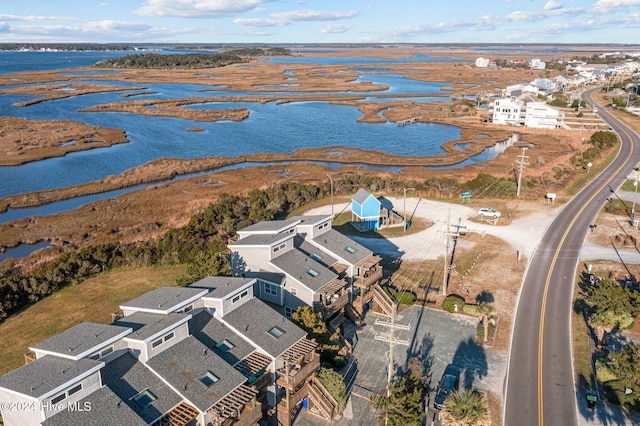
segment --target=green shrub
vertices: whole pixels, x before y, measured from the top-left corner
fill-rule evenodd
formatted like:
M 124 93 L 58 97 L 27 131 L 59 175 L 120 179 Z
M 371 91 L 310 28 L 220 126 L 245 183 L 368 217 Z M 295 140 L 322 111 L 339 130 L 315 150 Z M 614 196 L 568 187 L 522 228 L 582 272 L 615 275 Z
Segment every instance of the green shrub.
M 339 355 L 337 351 L 329 349 L 321 351 L 321 361 L 323 364 L 331 366 L 335 368 L 339 369 L 345 366 L 347 362 L 346 358 L 342 355 Z
M 409 291 L 399 290 L 395 288 L 387 286 L 384 286 L 383 288 L 386 294 L 392 298 L 396 303 L 404 305 L 412 305 L 416 302 L 417 298 L 413 293 Z
M 481 316 L 478 306 L 474 304 L 465 304 L 462 310 L 464 313 L 469 315 L 476 316 Z
M 346 405 L 346 387 L 343 376 L 331 369 L 321 368 L 317 371 L 316 376 L 318 379 L 329 392 L 338 402 L 338 412 L 342 413 Z
M 615 380 L 617 380 L 617 378 L 610 370 L 607 365 L 606 360 L 602 359 L 597 359 L 595 363 L 596 373 L 597 378 L 599 382 L 604 383 Z
M 483 339 L 484 337 L 484 326 L 482 322 L 480 322 L 477 327 L 476 333 L 476 337 L 479 339 Z M 487 335 L 489 339 L 492 339 L 495 334 L 496 330 L 496 327 L 490 323 L 488 325 L 488 333 Z
M 460 296 L 455 294 L 451 294 L 445 298 L 442 304 L 442 308 L 446 311 L 451 313 L 455 313 L 455 305 L 457 304 L 458 311 L 463 311 L 466 304 L 464 298 Z

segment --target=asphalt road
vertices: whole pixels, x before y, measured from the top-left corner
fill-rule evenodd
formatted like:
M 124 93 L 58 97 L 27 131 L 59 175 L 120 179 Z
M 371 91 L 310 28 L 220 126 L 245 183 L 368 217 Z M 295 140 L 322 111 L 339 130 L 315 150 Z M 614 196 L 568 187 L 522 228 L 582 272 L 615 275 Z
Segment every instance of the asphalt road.
M 615 160 L 561 210 L 544 234 L 532 257 L 522 286 L 514 323 L 505 395 L 504 424 L 508 426 L 517 425 L 578 425 L 576 399 L 585 395 L 578 395 L 574 383 L 571 346 L 571 323 L 572 295 L 579 254 L 591 224 L 606 201 L 622 183 L 640 161 L 640 137 L 624 126 L 601 106 L 598 113 L 619 135 L 622 141 L 620 151 Z M 591 98 L 592 90 L 584 94 L 590 104 L 595 105 Z

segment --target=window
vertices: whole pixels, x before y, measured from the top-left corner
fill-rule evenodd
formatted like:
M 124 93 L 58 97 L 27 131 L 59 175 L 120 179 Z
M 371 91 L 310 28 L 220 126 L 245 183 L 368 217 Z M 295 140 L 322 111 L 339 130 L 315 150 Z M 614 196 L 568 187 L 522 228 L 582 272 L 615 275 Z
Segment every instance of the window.
M 240 297 L 243 298 L 247 296 L 248 294 L 248 290 L 245 290 L 245 291 L 241 293 Z
M 53 404 L 57 404 L 66 399 L 66 393 L 63 393 L 59 395 L 51 400 L 52 405 Z
M 319 273 L 313 269 L 310 268 L 307 272 L 307 274 L 313 277 L 315 277 L 319 275 Z
M 348 246 L 344 249 L 348 252 L 352 254 L 356 252 L 356 249 L 352 248 L 354 247 Z
M 89 357 L 89 359 L 96 360 L 97 360 L 113 352 L 115 347 L 111 346 L 104 349 L 100 352 L 94 354 Z
M 82 389 L 82 383 L 78 383 L 78 384 L 66 391 L 62 393 L 55 397 L 51 400 L 51 404 L 57 404 L 65 400 L 66 398 L 71 396 L 81 391 Z
M 280 329 L 280 328 L 276 326 L 272 328 L 267 332 L 271 335 L 271 336 L 277 339 L 283 335 L 285 333 L 284 330 Z
M 114 351 L 114 347 L 112 346 L 105 349 L 100 353 L 100 357 L 103 357 L 113 352 Z
M 291 288 L 290 286 L 289 291 L 292 295 L 297 295 L 297 289 L 292 287 Z
M 293 308 L 289 307 L 285 307 L 285 315 L 287 318 L 291 318 L 292 314 L 295 310 Z
M 225 339 L 216 346 L 218 350 L 219 350 L 224 353 L 225 353 L 234 348 L 236 346 L 234 345 L 226 339 Z
M 172 331 L 163 337 L 156 340 L 152 343 L 152 348 L 154 348 L 154 349 L 161 345 L 162 343 L 167 341 L 175 337 L 175 332 Z
M 70 396 L 82 390 L 82 383 L 79 383 L 79 384 L 71 388 L 67 393 L 68 396 Z
M 183 311 L 185 313 L 186 313 L 192 310 L 193 309 L 193 305 L 188 305 L 190 306 L 185 307 Z
M 233 296 L 232 303 L 235 303 L 239 301 L 240 299 L 240 295 L 238 295 L 234 297 Z
M 264 287 L 265 293 L 270 294 L 276 296 L 277 294 L 278 288 L 276 285 L 264 282 Z
M 318 261 L 320 261 L 322 258 L 323 257 L 316 253 L 312 253 L 310 257 L 315 260 Z
M 219 378 L 215 375 L 209 371 L 202 376 L 198 378 L 205 386 L 209 387 L 218 381 L 219 381 Z
M 145 390 L 137 394 L 130 399 L 133 399 L 140 407 L 145 408 L 152 404 L 151 403 L 157 399 L 157 398 L 149 389 L 145 389 Z
M 283 244 L 278 245 L 280 246 L 274 247 L 273 251 L 274 253 L 285 248 L 286 247 L 286 243 L 281 243 Z

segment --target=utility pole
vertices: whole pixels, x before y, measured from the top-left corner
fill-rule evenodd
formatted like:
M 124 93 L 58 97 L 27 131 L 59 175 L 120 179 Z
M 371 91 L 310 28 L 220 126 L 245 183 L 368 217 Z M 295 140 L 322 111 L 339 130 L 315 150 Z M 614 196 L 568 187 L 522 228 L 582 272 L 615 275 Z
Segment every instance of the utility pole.
M 331 201 L 332 221 L 334 218 L 334 206 L 333 189 L 333 181 L 332 177 L 328 174 L 327 175 L 330 180 Z
M 448 212 L 447 224 L 447 228 L 445 238 L 445 246 L 444 261 L 443 276 L 442 295 L 446 296 L 447 292 L 448 283 L 448 279 L 450 274 L 449 257 L 449 238 L 452 237 L 456 238 L 460 236 L 459 230 L 462 226 L 457 226 L 456 232 L 450 232 L 451 225 L 451 221 L 450 216 L 451 212 L 450 208 Z
M 403 206 L 404 214 L 403 212 L 404 218 L 404 231 L 405 233 L 407 229 L 407 225 L 406 206 L 406 194 L 407 190 L 415 190 L 415 188 L 404 188 Z
M 393 357 L 394 345 L 398 344 L 406 346 L 410 346 L 410 342 L 407 340 L 396 339 L 394 335 L 395 329 L 406 330 L 410 330 L 410 325 L 399 325 L 395 324 L 395 305 L 391 315 L 391 322 L 376 320 L 374 325 L 380 325 L 389 328 L 390 332 L 390 337 L 375 335 L 373 339 L 377 340 L 384 341 L 389 343 L 389 361 L 387 383 L 387 397 L 390 397 L 390 385 L 393 378 L 393 369 L 394 363 L 393 364 L 394 355 Z
M 444 264 L 443 275 L 442 296 L 446 296 L 447 292 L 448 280 L 448 261 L 449 245 L 450 223 L 450 210 L 449 208 L 447 222 L 447 226 L 445 238 L 445 243 Z
M 526 147 L 522 147 L 522 153 L 517 157 L 519 158 L 515 161 L 519 164 L 519 171 L 517 185 L 517 194 L 516 194 L 519 199 L 520 196 L 521 182 L 523 171 L 525 166 L 530 165 L 524 161 L 530 157 L 526 156 L 525 157 L 525 152 L 527 149 Z

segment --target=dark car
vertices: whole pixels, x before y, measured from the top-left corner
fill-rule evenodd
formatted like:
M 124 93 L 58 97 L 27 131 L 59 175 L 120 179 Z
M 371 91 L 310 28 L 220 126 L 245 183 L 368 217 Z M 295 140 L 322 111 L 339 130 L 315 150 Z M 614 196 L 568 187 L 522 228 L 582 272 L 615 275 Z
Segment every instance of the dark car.
M 459 380 L 457 375 L 445 373 L 442 378 L 434 399 L 434 409 L 442 409 L 447 398 L 454 392 L 458 389 L 459 384 Z

